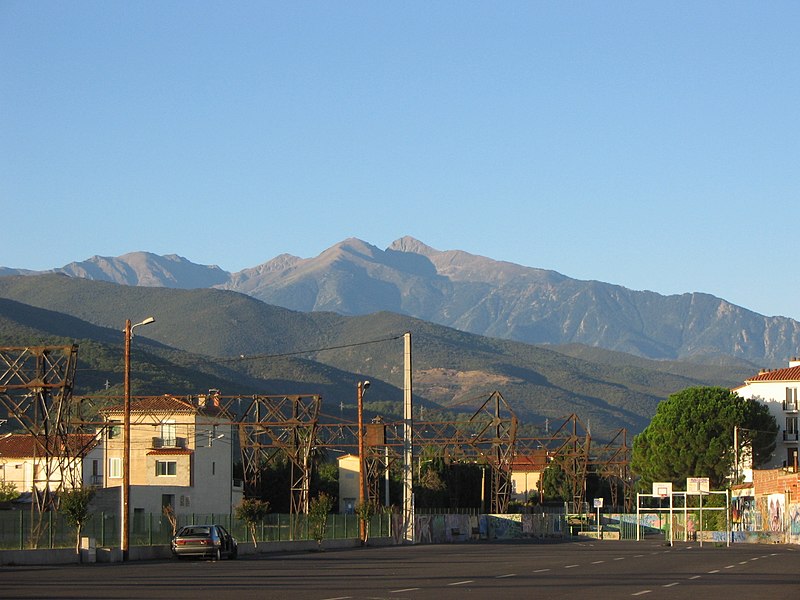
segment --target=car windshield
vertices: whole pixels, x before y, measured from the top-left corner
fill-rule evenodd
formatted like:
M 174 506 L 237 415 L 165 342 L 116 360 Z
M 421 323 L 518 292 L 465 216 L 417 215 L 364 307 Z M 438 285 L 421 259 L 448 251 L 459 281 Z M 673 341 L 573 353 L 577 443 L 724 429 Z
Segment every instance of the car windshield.
M 178 535 L 184 537 L 208 537 L 210 534 L 210 529 L 207 527 L 192 527 L 190 528 L 186 528 L 180 531 Z

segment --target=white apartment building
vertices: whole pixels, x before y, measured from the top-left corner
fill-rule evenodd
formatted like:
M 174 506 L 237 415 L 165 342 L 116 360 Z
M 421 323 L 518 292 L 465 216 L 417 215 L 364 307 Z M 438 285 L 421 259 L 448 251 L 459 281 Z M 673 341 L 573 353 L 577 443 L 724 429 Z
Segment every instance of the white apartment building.
M 788 367 L 761 371 L 755 376 L 746 380 L 744 385 L 732 390 L 743 398 L 756 400 L 766 405 L 775 418 L 780 429 L 778 435 L 776 450 L 772 461 L 761 468 L 768 469 L 787 467 L 796 469 L 798 464 L 798 409 L 799 405 L 798 390 L 800 390 L 800 358 L 792 358 L 789 362 Z

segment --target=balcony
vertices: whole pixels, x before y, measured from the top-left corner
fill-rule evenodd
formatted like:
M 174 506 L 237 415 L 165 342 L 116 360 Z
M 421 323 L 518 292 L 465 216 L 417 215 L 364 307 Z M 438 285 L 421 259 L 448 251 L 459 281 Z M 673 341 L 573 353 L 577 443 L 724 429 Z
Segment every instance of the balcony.
M 794 413 L 798 412 L 798 403 L 795 401 L 787 401 L 783 400 L 782 407 L 784 412 Z
M 167 438 L 159 437 L 153 437 L 151 448 L 154 449 L 186 449 L 186 438 L 180 437 Z
M 798 432 L 783 431 L 783 440 L 786 442 L 798 442 Z

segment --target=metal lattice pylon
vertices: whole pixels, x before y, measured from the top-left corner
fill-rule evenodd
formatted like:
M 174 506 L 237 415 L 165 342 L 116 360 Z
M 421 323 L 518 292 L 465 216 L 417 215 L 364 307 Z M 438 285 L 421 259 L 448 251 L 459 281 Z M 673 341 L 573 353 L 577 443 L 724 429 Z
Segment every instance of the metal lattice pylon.
M 251 397 L 239 424 L 241 449 L 244 469 L 245 495 L 254 496 L 260 491 L 263 468 L 279 457 L 285 456 L 291 463 L 291 495 L 290 512 L 294 515 L 308 512 L 311 472 L 312 465 L 309 458 L 315 445 L 317 424 L 321 399 L 318 395 L 265 396 L 256 395 Z

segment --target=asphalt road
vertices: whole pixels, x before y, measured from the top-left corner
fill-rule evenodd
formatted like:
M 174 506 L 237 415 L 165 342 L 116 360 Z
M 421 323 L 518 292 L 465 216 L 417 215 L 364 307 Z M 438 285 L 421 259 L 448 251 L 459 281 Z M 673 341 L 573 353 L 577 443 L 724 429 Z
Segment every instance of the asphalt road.
M 675 544 L 672 548 L 660 542 L 612 542 L 535 543 L 515 542 L 365 548 L 243 557 L 236 561 L 178 560 L 46 567 L 0 567 L 0 597 L 26 599 L 221 599 L 286 598 L 308 600 L 384 599 L 409 600 L 480 598 L 604 599 L 609 598 L 729 599 L 797 599 L 800 595 L 800 548 L 792 546 L 738 544 L 729 546 Z

